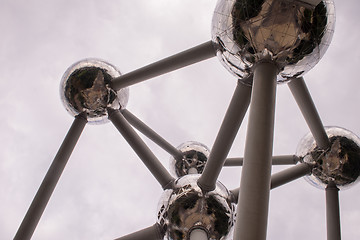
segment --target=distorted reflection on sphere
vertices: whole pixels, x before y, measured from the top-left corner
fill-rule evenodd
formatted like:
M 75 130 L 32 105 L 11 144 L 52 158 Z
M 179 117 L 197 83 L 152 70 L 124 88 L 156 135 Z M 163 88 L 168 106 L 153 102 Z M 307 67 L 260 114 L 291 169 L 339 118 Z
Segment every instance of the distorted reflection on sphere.
M 189 174 L 202 174 L 205 164 L 209 156 L 209 149 L 205 145 L 198 142 L 193 141 L 189 141 L 184 143 L 176 148 L 183 154 L 181 158 L 170 157 L 170 169 L 171 173 L 178 177 L 180 177 Z
M 325 0 L 320 2 L 315 8 L 298 0 L 219 0 L 215 10 L 212 22 L 212 40 L 217 46 L 217 55 L 221 62 L 232 74 L 241 79 L 250 76 L 253 71 L 253 66 L 257 63 L 265 59 L 271 59 L 279 68 L 280 72 L 278 76 L 278 82 L 286 81 L 290 78 L 302 76 L 317 64 L 327 49 L 331 41 L 333 35 L 335 22 L 335 12 L 333 0 Z
M 189 235 L 193 229 L 201 229 L 207 233 L 208 239 L 219 240 L 226 240 L 234 223 L 234 205 L 229 199 L 229 192 L 222 184 L 218 182 L 215 189 L 211 192 L 203 193 L 197 184 L 200 174 L 193 174 L 182 177 L 175 181 L 174 189 L 166 190 L 163 194 L 159 203 L 158 212 L 158 222 L 165 233 L 165 239 L 174 240 L 179 240 L 188 239 Z
M 311 134 L 306 135 L 301 141 L 296 152 L 302 162 L 310 163 L 313 167 L 312 174 L 305 178 L 313 185 L 320 188 L 325 188 L 332 181 L 338 188 L 343 189 L 350 186 L 359 181 L 360 169 L 360 139 L 353 133 L 345 129 L 337 127 L 329 127 L 325 129 L 330 141 L 330 147 L 324 150 L 319 148 Z
M 76 63 L 69 67 L 63 76 L 60 87 L 60 92 L 62 101 L 69 113 L 75 116 L 83 112 L 87 114 L 88 123 L 103 123 L 107 121 L 108 114 L 106 109 L 109 107 L 116 109 L 125 108 L 129 97 L 129 90 L 126 88 L 116 91 L 111 88 L 111 80 L 116 77 L 120 77 L 121 73 L 114 66 L 101 60 L 95 59 L 86 59 Z

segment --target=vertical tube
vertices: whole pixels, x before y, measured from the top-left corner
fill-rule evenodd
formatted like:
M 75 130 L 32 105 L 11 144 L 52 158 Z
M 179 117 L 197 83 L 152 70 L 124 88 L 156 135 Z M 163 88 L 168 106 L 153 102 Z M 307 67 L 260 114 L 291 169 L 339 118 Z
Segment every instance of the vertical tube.
M 271 165 L 273 142 L 274 121 L 275 109 L 276 84 L 277 68 L 275 64 L 268 62 L 262 62 L 256 66 L 254 72 L 253 87 L 248 125 L 244 158 L 239 195 L 239 202 L 237 208 L 237 218 L 235 226 L 234 240 L 266 240 L 268 211 L 270 189 Z
M 158 240 L 162 240 L 163 238 L 163 234 L 161 233 L 160 226 L 157 224 L 156 224 L 152 226 L 138 231 L 122 237 L 115 239 L 116 240 Z
M 225 116 L 210 153 L 210 155 L 203 172 L 201 176 L 198 181 L 199 187 L 204 191 L 211 191 L 215 189 L 217 179 L 219 175 L 229 151 L 237 134 L 239 128 L 245 115 L 249 105 L 251 93 L 251 87 L 244 84 L 239 81 L 236 88 Z
M 168 189 L 172 187 L 172 183 L 174 179 L 166 169 L 137 134 L 135 131 L 126 120 L 124 116 L 121 114 L 120 110 L 115 110 L 108 107 L 109 118 L 110 120 L 123 136 L 136 153 L 159 183 L 160 183 L 163 189 Z
M 338 193 L 339 189 L 337 187 L 334 183 L 330 182 L 326 188 L 326 208 L 327 230 L 327 240 L 341 240 L 341 230 L 340 219 L 339 198 Z
M 176 159 L 181 159 L 183 155 L 182 155 L 181 151 L 180 151 L 173 146 L 158 134 L 139 119 L 129 111 L 125 109 L 121 111 L 123 115 L 129 123 L 158 145 L 170 154 Z
M 30 240 L 40 219 L 53 192 L 60 177 L 75 146 L 87 122 L 85 114 L 79 114 L 75 119 L 54 159 L 35 196 L 13 240 Z
M 305 83 L 303 78 L 297 78 L 289 82 L 288 85 L 302 113 L 318 146 L 322 149 L 327 149 L 330 145 L 330 143 L 320 117 L 311 96 Z
M 210 58 L 216 56 L 216 52 L 212 40 L 204 43 L 187 50 L 146 66 L 129 73 L 123 75 L 117 78 L 113 79 L 112 83 L 112 87 L 116 90 L 144 81 L 149 79 L 187 66 Z

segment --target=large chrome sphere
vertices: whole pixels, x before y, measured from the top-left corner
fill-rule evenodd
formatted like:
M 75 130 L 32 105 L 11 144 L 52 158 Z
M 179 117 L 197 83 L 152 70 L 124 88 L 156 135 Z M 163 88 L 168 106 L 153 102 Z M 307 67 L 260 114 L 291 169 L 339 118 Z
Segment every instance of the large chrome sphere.
M 298 145 L 297 154 L 303 162 L 310 163 L 313 167 L 312 174 L 306 177 L 307 181 L 319 188 L 324 188 L 331 182 L 335 183 L 338 188 L 343 189 L 359 181 L 360 169 L 360 139 L 353 133 L 345 129 L 337 127 L 327 127 L 326 132 L 330 141 L 330 148 L 323 150 L 318 147 L 313 137 L 310 133 L 303 138 Z
M 253 66 L 264 58 L 273 60 L 278 66 L 280 70 L 278 81 L 283 82 L 290 78 L 302 76 L 317 64 L 327 49 L 331 41 L 333 35 L 335 22 L 335 12 L 333 0 L 323 0 L 315 7 L 298 0 L 219 0 L 215 10 L 212 22 L 212 39 L 217 46 L 217 55 L 223 65 L 233 74 L 240 79 L 245 78 L 251 75 L 253 70 Z
M 86 112 L 88 121 L 90 123 L 102 123 L 107 121 L 108 117 L 106 108 L 109 107 L 116 109 L 125 108 L 128 101 L 129 93 L 128 88 L 122 89 L 117 92 L 111 88 L 110 84 L 112 79 L 121 75 L 121 74 L 115 67 L 108 63 L 97 59 L 85 59 L 74 64 L 67 69 L 62 78 L 60 89 L 60 93 L 62 101 L 67 111 L 74 116 L 78 115 L 79 113 Z
M 174 189 L 166 190 L 163 194 L 159 203 L 158 218 L 158 222 L 165 233 L 165 239 L 172 240 L 179 240 L 188 239 L 192 231 L 196 229 L 200 229 L 207 233 L 207 239 L 218 240 L 222 240 L 226 239 L 232 228 L 234 221 L 234 205 L 229 199 L 229 192 L 221 183 L 217 183 L 215 190 L 205 193 L 197 186 L 197 181 L 201 175 L 193 174 L 182 177 L 175 181 Z
M 182 159 L 177 159 L 173 157 L 170 158 L 170 169 L 171 173 L 178 177 L 180 177 L 189 174 L 202 174 L 206 162 L 209 156 L 209 149 L 205 145 L 198 142 L 193 141 L 189 141 L 184 143 L 176 148 L 182 153 Z

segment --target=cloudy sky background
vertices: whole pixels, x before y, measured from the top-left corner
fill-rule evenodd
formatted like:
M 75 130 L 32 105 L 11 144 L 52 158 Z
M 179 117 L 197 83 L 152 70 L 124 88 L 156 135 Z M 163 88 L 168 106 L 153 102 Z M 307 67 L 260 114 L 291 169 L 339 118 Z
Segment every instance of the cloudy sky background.
M 212 14 L 217 0 L 183 0 L 79 1 L 39 1 L 1 0 L 0 5 L 0 106 L 2 110 L 2 120 L 0 124 L 0 239 L 12 239 L 16 232 L 44 176 L 73 120 L 63 107 L 59 97 L 59 84 L 63 73 L 73 63 L 87 57 L 101 58 L 115 65 L 124 73 L 129 72 L 152 62 L 210 40 L 210 29 Z M 156 217 L 156 208 L 163 190 L 112 124 L 87 125 L 71 157 L 33 236 L 35 240 L 60 239 L 112 239 L 154 224 Z M 211 148 L 236 84 L 236 79 L 223 68 L 217 58 L 209 60 L 145 82 L 131 87 L 129 103 L 127 108 L 175 146 L 189 140 L 197 140 Z M 356 0 L 337 1 L 337 24 L 332 44 L 324 58 L 305 78 L 324 124 L 342 126 L 360 135 L 360 94 L 358 76 L 360 49 L 359 42 L 360 2 Z M 269 216 L 268 239 L 326 239 L 325 216 L 325 193 L 301 179 L 272 191 Z M 286 85 L 279 85 L 277 92 L 274 155 L 295 153 L 298 142 L 309 131 Z M 360 231 L 358 225 L 360 221 L 360 184 L 340 193 L 342 231 L 343 239 L 350 240 L 360 239 Z M 239 186 L 241 168 L 225 168 L 219 178 L 230 190 Z M 243 156 L 244 143 L 247 123 L 245 119 L 229 156 L 234 157 Z M 169 155 L 151 142 L 144 138 L 157 157 L 168 167 Z M 278 171 L 285 167 L 274 167 L 273 172 Z

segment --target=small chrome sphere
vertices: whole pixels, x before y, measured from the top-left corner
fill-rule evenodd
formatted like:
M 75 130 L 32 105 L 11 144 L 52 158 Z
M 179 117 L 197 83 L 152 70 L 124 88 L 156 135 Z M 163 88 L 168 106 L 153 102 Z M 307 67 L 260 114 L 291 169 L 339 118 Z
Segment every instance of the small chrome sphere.
M 303 138 L 298 145 L 297 154 L 302 162 L 308 163 L 313 166 L 311 175 L 305 177 L 306 180 L 316 187 L 323 189 L 331 182 L 335 184 L 338 188 L 343 189 L 348 187 L 359 181 L 360 169 L 360 139 L 353 133 L 345 129 L 337 127 L 327 127 L 326 132 L 329 138 L 330 146 L 328 149 L 320 149 L 317 145 L 311 133 L 310 133 Z
M 182 153 L 182 158 L 177 159 L 173 157 L 170 158 L 170 169 L 171 173 L 178 177 L 180 177 L 189 174 L 200 174 L 204 171 L 205 164 L 209 156 L 210 151 L 207 146 L 198 142 L 193 141 L 189 141 L 184 143 L 176 148 Z
M 166 190 L 163 194 L 159 203 L 158 212 L 158 222 L 165 233 L 165 239 L 172 240 L 179 240 L 188 239 L 192 231 L 196 229 L 200 229 L 207 234 L 208 239 L 217 240 L 222 240 L 227 239 L 234 223 L 234 205 L 229 199 L 229 192 L 221 183 L 217 183 L 215 190 L 206 193 L 202 192 L 200 188 L 197 184 L 200 175 L 196 174 L 187 175 L 176 180 L 173 189 Z
M 283 82 L 291 78 L 302 76 L 317 64 L 324 54 L 330 43 L 333 35 L 335 22 L 335 12 L 333 0 L 323 0 L 315 7 L 298 0 L 223 0 L 219 0 L 215 9 L 212 22 L 212 40 L 217 46 L 217 56 L 226 69 L 238 78 L 243 79 L 251 75 L 255 64 L 265 59 L 270 59 L 277 64 L 280 70 L 278 78 L 278 82 Z
M 125 88 L 117 91 L 111 88 L 110 84 L 112 79 L 121 75 L 121 73 L 112 65 L 99 59 L 85 59 L 74 64 L 67 69 L 62 78 L 60 89 L 60 93 L 62 101 L 66 109 L 71 115 L 75 116 L 83 112 L 87 114 L 88 123 L 103 123 L 108 121 L 108 116 L 106 108 L 109 107 L 116 109 L 125 108 L 127 104 L 129 95 L 129 89 Z

